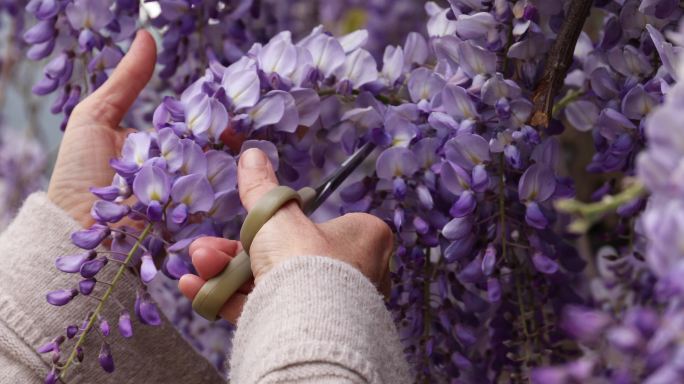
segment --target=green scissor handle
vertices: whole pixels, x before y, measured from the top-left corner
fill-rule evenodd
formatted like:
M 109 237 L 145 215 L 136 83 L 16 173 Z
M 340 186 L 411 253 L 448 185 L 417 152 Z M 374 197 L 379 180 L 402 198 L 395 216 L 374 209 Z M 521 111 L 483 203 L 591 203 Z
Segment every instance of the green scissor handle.
M 206 282 L 195 297 L 192 304 L 194 310 L 203 317 L 211 321 L 218 320 L 220 310 L 229 298 L 245 283 L 252 277 L 251 265 L 248 253 L 254 238 L 263 225 L 278 212 L 280 208 L 291 201 L 297 201 L 306 213 L 308 204 L 312 202 L 316 195 L 315 189 L 307 187 L 296 192 L 291 188 L 283 186 L 278 186 L 264 195 L 246 217 L 240 232 L 240 239 L 244 250 L 232 259 L 226 268 L 218 275 Z

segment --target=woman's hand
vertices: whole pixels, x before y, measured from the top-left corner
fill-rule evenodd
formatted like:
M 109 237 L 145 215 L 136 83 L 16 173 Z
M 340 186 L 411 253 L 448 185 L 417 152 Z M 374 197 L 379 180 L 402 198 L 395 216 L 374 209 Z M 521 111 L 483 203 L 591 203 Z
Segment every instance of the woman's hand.
M 309 220 L 294 202 L 284 207 L 265 224 L 254 238 L 250 251 L 251 267 L 257 284 L 262 277 L 279 264 L 298 256 L 327 256 L 347 263 L 355 267 L 387 294 L 389 288 L 389 260 L 393 250 L 393 235 L 389 227 L 381 220 L 371 215 L 359 213 L 349 214 L 322 224 L 316 224 Z M 221 272 L 239 250 L 239 243 L 232 240 L 207 237 L 196 240 L 190 247 L 192 261 L 200 276 L 184 275 L 179 282 L 180 289 L 188 298 L 193 299 L 206 281 Z M 238 170 L 238 183 L 241 201 L 248 211 L 252 209 L 261 197 L 278 184 L 273 168 L 265 154 L 257 149 L 250 149 L 241 155 Z M 225 304 L 220 315 L 230 322 L 235 322 L 251 286 L 246 285 Z
M 156 62 L 156 48 L 154 40 L 146 30 L 140 30 L 127 53 L 110 77 L 100 88 L 77 105 L 70 116 L 62 141 L 54 170 L 49 185 L 47 194 L 49 199 L 85 227 L 92 225 L 94 221 L 89 212 L 96 197 L 89 192 L 89 188 L 111 185 L 114 172 L 109 164 L 109 160 L 118 156 L 127 134 L 133 130 L 121 128 L 119 124 L 139 94 L 152 76 Z

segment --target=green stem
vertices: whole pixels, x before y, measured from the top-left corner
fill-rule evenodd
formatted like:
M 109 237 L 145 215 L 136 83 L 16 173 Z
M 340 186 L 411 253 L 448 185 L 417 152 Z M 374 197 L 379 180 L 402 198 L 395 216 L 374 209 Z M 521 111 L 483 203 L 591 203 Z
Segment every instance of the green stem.
M 429 357 L 427 353 L 427 347 L 431 324 L 430 288 L 431 278 L 431 273 L 430 250 L 428 247 L 425 252 L 424 277 L 424 284 L 423 288 L 424 300 L 423 333 L 423 337 L 424 343 L 423 347 L 425 368 L 429 368 Z M 430 377 L 429 372 L 425 374 L 424 380 L 425 384 L 430 382 Z
M 91 316 L 85 328 L 74 346 L 70 355 L 61 370 L 60 375 L 60 379 L 64 379 L 68 368 L 74 361 L 76 357 L 78 348 L 84 344 L 87 335 L 103 309 L 105 304 L 111 295 L 118 281 L 120 280 L 133 256 L 152 229 L 152 224 L 150 223 L 145 228 L 141 234 L 138 241 L 134 244 L 123 263 L 119 267 L 114 277 Z
M 572 199 L 562 199 L 555 202 L 555 207 L 558 211 L 567 213 L 578 216 L 569 226 L 569 231 L 580 234 L 586 232 L 593 224 L 599 220 L 606 214 L 615 211 L 618 207 L 635 199 L 646 196 L 647 191 L 644 185 L 638 182 L 635 182 L 618 194 L 605 196 L 601 201 L 592 203 L 585 203 Z

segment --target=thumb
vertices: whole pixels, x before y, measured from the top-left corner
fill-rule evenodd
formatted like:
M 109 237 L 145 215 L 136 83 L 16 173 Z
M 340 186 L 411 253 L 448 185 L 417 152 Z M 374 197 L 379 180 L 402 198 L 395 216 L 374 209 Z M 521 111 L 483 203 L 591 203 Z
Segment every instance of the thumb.
M 116 128 L 153 74 L 156 62 L 156 46 L 153 37 L 145 29 L 139 30 L 128 52 L 119 63 L 107 81 L 79 104 L 80 110 L 90 119 Z
M 271 163 L 266 154 L 262 151 L 256 148 L 252 148 L 245 151 L 240 157 L 238 169 L 238 187 L 240 198 L 245 208 L 250 211 L 261 197 L 279 184 Z

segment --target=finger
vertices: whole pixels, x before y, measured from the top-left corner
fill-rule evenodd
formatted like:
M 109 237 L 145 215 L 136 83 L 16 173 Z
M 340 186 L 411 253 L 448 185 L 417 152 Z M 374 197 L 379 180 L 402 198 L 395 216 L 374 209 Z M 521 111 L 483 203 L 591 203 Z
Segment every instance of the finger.
M 239 242 L 234 240 L 216 237 L 204 236 L 206 237 L 201 237 L 192 242 L 189 248 L 190 256 L 198 249 L 203 248 L 213 248 L 223 252 L 231 256 L 233 256 L 237 254 L 239 246 Z
M 79 112 L 72 115 L 77 119 L 86 116 L 92 121 L 99 122 L 116 128 L 128 110 L 153 74 L 156 62 L 156 44 L 150 33 L 145 30 L 139 30 L 128 52 L 123 58 L 107 81 L 92 94 L 86 98 L 77 106 Z
M 220 312 L 221 317 L 235 325 L 241 313 L 247 298 L 246 294 L 236 293 L 230 297 L 226 303 L 222 308 Z
M 198 248 L 191 256 L 193 265 L 201 278 L 207 280 L 221 273 L 232 259 L 234 255 L 230 255 L 214 248 Z
M 246 209 L 249 211 L 253 208 L 258 200 L 266 193 L 278 185 L 277 179 L 271 163 L 265 153 L 256 148 L 252 148 L 245 151 L 240 157 L 238 169 L 238 188 L 241 200 Z
M 206 280 L 192 274 L 184 274 L 179 280 L 178 286 L 181 293 L 189 299 L 193 300 L 202 287 L 206 282 Z

